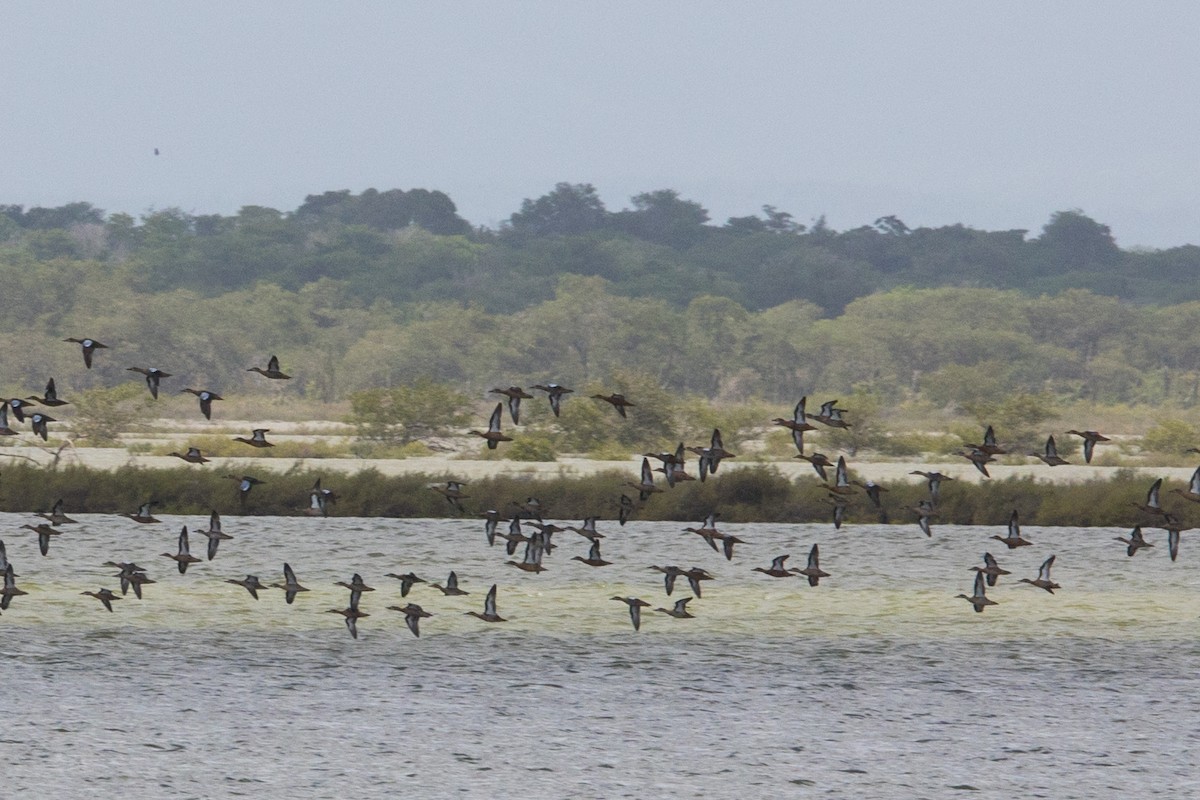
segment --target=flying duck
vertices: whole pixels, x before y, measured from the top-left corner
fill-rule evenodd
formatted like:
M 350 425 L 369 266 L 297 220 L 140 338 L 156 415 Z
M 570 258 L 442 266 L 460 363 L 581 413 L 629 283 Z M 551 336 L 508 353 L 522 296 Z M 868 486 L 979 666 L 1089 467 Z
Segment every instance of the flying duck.
M 987 605 L 997 605 L 997 603 L 987 598 L 985 588 L 985 577 L 983 572 L 978 572 L 974 581 L 973 595 L 969 596 L 962 594 L 956 595 L 956 597 L 965 599 L 971 603 L 976 612 L 981 613 Z
M 819 564 L 819 553 L 818 544 L 814 543 L 810 551 L 806 567 L 795 571 L 796 575 L 803 575 L 807 577 L 809 585 L 814 587 L 818 586 L 820 578 L 830 576 L 830 574 L 821 570 Z
M 505 436 L 501 431 L 501 422 L 503 407 L 503 403 L 498 403 L 490 417 L 489 422 L 488 430 L 484 432 L 473 430 L 467 431 L 471 435 L 478 436 L 486 440 L 488 449 L 495 450 L 500 442 L 512 441 L 511 437 Z
M 81 595 L 90 596 L 100 601 L 109 612 L 113 612 L 112 601 L 122 599 L 122 597 L 113 593 L 110 589 L 104 588 L 100 588 L 97 592 L 88 591 L 82 592 Z
M 591 398 L 602 400 L 611 404 L 616 410 L 622 418 L 627 418 L 626 408 L 631 407 L 635 407 L 635 404 L 627 400 L 623 394 L 616 393 L 609 395 L 593 394 Z
M 416 583 L 426 583 L 426 580 L 420 578 L 411 571 L 405 574 L 387 573 L 384 577 L 391 577 L 401 581 L 401 596 L 406 597 Z
M 496 599 L 497 585 L 493 583 L 485 599 L 484 610 L 483 614 L 473 611 L 466 612 L 467 615 L 474 616 L 486 622 L 505 622 L 507 620 L 499 616 L 497 612 Z
M 547 392 L 550 406 L 556 418 L 560 416 L 561 404 L 564 395 L 568 393 L 573 393 L 573 390 L 554 383 L 534 385 L 532 388 Z
M 54 379 L 52 376 L 47 383 L 43 397 L 32 396 L 27 398 L 48 407 L 55 407 L 68 404 L 68 401 L 58 398 Z
M 153 399 L 157 400 L 159 393 L 159 384 L 162 379 L 172 377 L 172 375 L 154 367 L 149 368 L 137 367 L 129 367 L 126 371 L 133 371 L 144 375 L 147 386 Z
M 200 410 L 206 419 L 211 420 L 212 402 L 225 399 L 218 394 L 209 390 L 199 390 L 191 388 L 186 388 L 179 391 L 182 393 L 190 393 L 198 397 Z
M 770 568 L 754 567 L 752 571 L 756 571 L 772 577 L 781 578 L 790 577 L 796 573 L 795 568 L 789 568 L 785 567 L 785 563 L 791 555 L 785 554 L 773 558 Z
M 619 601 L 627 604 L 632 624 L 636 632 L 640 629 L 641 613 L 641 608 L 647 607 L 651 604 L 636 597 L 628 597 L 612 596 L 611 600 Z
M 1061 588 L 1059 584 L 1052 582 L 1050 576 L 1051 568 L 1055 560 L 1056 555 L 1052 555 L 1045 560 L 1039 569 L 1038 577 L 1034 580 L 1023 578 L 1018 581 L 1025 583 L 1041 588 L 1052 594 L 1054 590 Z
M 282 372 L 280 369 L 279 359 L 274 355 L 269 356 L 268 366 L 265 370 L 257 366 L 246 369 L 252 371 L 270 379 L 283 380 L 290 379 L 291 376 Z
M 397 606 L 388 606 L 388 610 L 392 610 L 405 614 L 405 621 L 407 626 L 414 636 L 419 638 L 420 634 L 419 629 L 419 620 L 422 618 L 428 618 L 433 616 L 433 614 L 424 610 L 421 606 L 413 603 L 409 603 L 403 607 Z
M 602 559 L 600 549 L 600 543 L 598 539 L 594 539 L 591 544 L 587 558 L 579 556 L 573 556 L 571 560 L 576 560 L 593 567 L 603 567 L 613 563 Z
M 470 594 L 468 592 L 460 589 L 458 585 L 458 579 L 455 572 L 451 571 L 447 579 L 445 587 L 438 584 L 430 584 L 431 587 L 440 590 L 444 596 L 457 596 Z
M 1009 519 L 1007 537 L 1002 537 L 996 534 L 989 537 L 1004 543 L 1010 550 L 1023 546 L 1028 546 L 1033 544 L 1031 541 L 1023 539 L 1020 534 L 1018 511 L 1014 509 Z
M 993 555 L 989 553 L 985 552 L 983 556 L 985 567 L 973 566 L 970 569 L 984 576 L 989 587 L 995 587 L 998 576 L 1011 574 L 1010 572 L 1001 568 Z
M 211 561 L 215 558 L 219 545 L 222 540 L 228 540 L 233 538 L 232 536 L 223 532 L 222 525 L 219 513 L 214 509 L 210 515 L 209 529 L 196 532 L 208 537 L 207 552 L 207 560 Z
M 294 570 L 285 562 L 283 566 L 284 578 L 284 584 L 272 584 L 272 588 L 279 588 L 285 591 L 285 599 L 287 604 L 291 605 L 295 599 L 297 593 L 310 591 L 298 583 Z
M 1110 441 L 1110 439 L 1095 431 L 1080 431 L 1072 429 L 1065 433 L 1076 435 L 1082 437 L 1084 441 L 1083 446 L 1085 462 L 1090 464 L 1096 443 Z
M 275 445 L 266 440 L 265 435 L 270 429 L 252 429 L 252 437 L 248 438 L 242 437 L 233 437 L 233 441 L 241 442 L 257 448 L 273 447 Z
M 225 582 L 235 585 L 241 586 L 247 590 L 255 600 L 259 600 L 257 590 L 269 588 L 261 583 L 259 579 L 256 575 L 248 574 L 243 580 L 226 579 Z
M 1029 455 L 1039 458 L 1050 467 L 1069 464 L 1071 463 L 1059 457 L 1056 446 L 1054 436 L 1050 435 L 1047 439 L 1043 453 L 1030 452 Z
M 525 392 L 522 387 L 515 386 L 511 386 L 506 389 L 496 388 L 489 391 L 489 393 L 498 393 L 507 397 L 507 405 L 514 425 L 519 424 L 520 401 L 523 399 L 532 399 L 533 396 Z
M 191 555 L 190 552 L 187 527 L 183 525 L 178 541 L 178 552 L 174 554 L 170 553 L 161 553 L 162 556 L 176 561 L 180 574 L 185 574 L 190 564 L 199 562 L 202 560 Z
M 188 463 L 197 464 L 207 463 L 211 460 L 203 456 L 199 448 L 189 446 L 185 454 L 181 454 L 177 452 L 172 452 L 167 455 L 173 456 L 181 459 Z
M 1145 547 L 1153 547 L 1153 545 L 1145 540 L 1141 526 L 1135 526 L 1131 532 L 1129 539 L 1119 536 L 1113 538 L 1127 545 L 1127 556 L 1133 557 L 1139 549 Z
M 673 617 L 683 619 L 689 619 L 695 617 L 688 612 L 686 606 L 694 598 L 688 597 L 676 601 L 672 609 L 656 608 L 655 611 L 661 612 Z
M 107 346 L 91 338 L 71 338 L 64 339 L 64 341 L 80 344 L 86 369 L 91 369 L 92 365 L 92 359 L 94 351 L 98 349 L 107 349 Z

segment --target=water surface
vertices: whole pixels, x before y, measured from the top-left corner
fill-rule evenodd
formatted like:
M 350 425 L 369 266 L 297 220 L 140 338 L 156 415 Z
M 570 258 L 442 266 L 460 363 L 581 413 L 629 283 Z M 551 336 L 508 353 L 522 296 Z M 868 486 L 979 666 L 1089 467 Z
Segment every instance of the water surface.
M 141 796 L 369 797 L 403 791 L 417 797 L 847 797 L 1183 797 L 1200 792 L 1196 757 L 1200 726 L 1200 594 L 1188 532 L 1178 562 L 1169 562 L 1161 533 L 1148 534 L 1159 546 L 1128 559 L 1114 529 L 1023 528 L 1035 546 L 1008 553 L 991 528 L 939 526 L 928 540 L 913 526 L 722 525 L 745 540 L 730 563 L 677 523 L 600 523 L 609 567 L 594 569 L 569 559 L 587 552 L 586 539 L 562 532 L 540 576 L 509 567 L 502 549 L 486 547 L 480 521 L 227 517 L 219 556 L 182 574 L 158 553 L 173 551 L 180 526 L 207 527 L 205 518 L 164 517 L 160 526 L 86 514 L 54 540 L 44 559 L 23 515 L 0 515 L 0 531 L 25 591 L 0 618 L 0 682 L 5 700 L 0 749 L 6 793 L 36 792 L 38 797 Z M 639 634 L 612 595 L 637 595 L 662 608 L 690 592 L 682 580 L 670 599 L 650 564 L 705 567 L 717 576 L 689 606 L 696 619 L 678 620 L 647 610 Z M 118 586 L 105 562 L 137 560 L 157 581 L 139 602 L 130 594 L 111 615 L 81 591 Z M 785 552 L 798 567 L 816 541 L 829 577 L 814 589 L 801 579 L 772 579 L 750 570 Z M 976 615 L 962 599 L 985 549 L 1013 572 L 988 594 L 1000 604 Z M 289 607 L 277 589 L 254 601 L 244 589 L 222 582 L 251 573 L 275 582 L 286 559 L 310 590 Z M 357 571 L 378 591 L 364 595 L 359 641 L 327 609 L 345 607 L 347 592 L 332 585 Z M 411 571 L 434 582 L 455 568 L 468 597 L 448 597 L 419 584 L 406 600 L 385 573 Z M 416 640 L 389 606 L 410 600 L 433 612 Z M 1057 554 L 1054 596 L 1021 583 L 1051 553 Z M 505 623 L 490 625 L 469 616 L 495 581 Z

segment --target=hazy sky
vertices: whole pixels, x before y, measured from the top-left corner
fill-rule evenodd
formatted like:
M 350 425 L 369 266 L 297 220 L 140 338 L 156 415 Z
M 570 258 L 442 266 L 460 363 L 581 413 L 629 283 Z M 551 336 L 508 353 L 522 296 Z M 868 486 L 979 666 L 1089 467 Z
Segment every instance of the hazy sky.
M 1200 4 L 1188 2 L 883 2 L 763 3 L 703 2 L 244 2 L 56 2 L 9 0 L 0 9 L 0 203 L 50 206 L 83 199 L 113 212 L 177 206 L 195 213 L 231 213 L 250 203 L 292 210 L 311 192 L 424 187 L 446 191 L 469 221 L 493 226 L 560 181 L 593 183 L 612 211 L 639 192 L 671 187 L 705 206 L 717 222 L 773 205 L 806 222 L 822 214 L 839 230 L 894 213 L 911 226 L 961 223 L 985 229 L 1040 228 L 1054 210 L 1077 208 L 1111 226 L 1122 246 L 1200 243 Z

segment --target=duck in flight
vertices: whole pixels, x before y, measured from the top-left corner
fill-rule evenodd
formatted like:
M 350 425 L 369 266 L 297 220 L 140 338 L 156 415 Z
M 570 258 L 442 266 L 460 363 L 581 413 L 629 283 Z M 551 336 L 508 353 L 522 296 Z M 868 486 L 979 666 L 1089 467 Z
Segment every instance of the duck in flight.
M 430 584 L 431 587 L 440 590 L 444 596 L 456 596 L 467 595 L 470 593 L 460 589 L 458 578 L 455 571 L 451 571 L 444 587 L 439 584 Z
M 628 606 L 631 621 L 635 631 L 640 630 L 641 614 L 641 609 L 645 607 L 649 607 L 650 603 L 635 597 L 628 597 L 612 596 L 611 600 L 623 602 Z
M 1019 547 L 1032 545 L 1032 542 L 1021 538 L 1018 512 L 1015 508 L 1008 523 L 1007 536 L 1003 537 L 994 534 L 990 537 L 1003 543 L 1011 550 Z
M 160 523 L 161 521 L 153 516 L 151 510 L 153 505 L 158 503 L 152 500 L 139 506 L 136 513 L 132 514 L 124 514 L 122 515 L 136 522 L 147 524 L 152 523 Z
M 424 610 L 420 605 L 413 603 L 409 603 L 404 606 L 388 606 L 388 610 L 392 610 L 405 614 L 405 621 L 407 626 L 414 636 L 419 638 L 420 634 L 419 629 L 419 619 L 432 617 L 433 614 Z
M 107 349 L 108 346 L 103 344 L 98 341 L 91 338 L 71 338 L 64 339 L 64 341 L 80 344 L 86 369 L 92 369 L 93 354 L 96 349 Z
M 1029 455 L 1036 457 L 1051 467 L 1070 464 L 1071 463 L 1059 457 L 1055 441 L 1054 436 L 1050 435 L 1046 442 L 1043 453 L 1031 452 Z
M 1200 502 L 1200 466 L 1193 473 L 1190 478 L 1188 488 L 1185 490 L 1177 488 L 1172 489 L 1171 491 L 1192 502 Z
M 983 556 L 985 567 L 973 566 L 970 569 L 984 576 L 989 587 L 995 587 L 998 576 L 1011 574 L 1010 571 L 1002 569 L 993 555 L 990 553 L 985 552 Z
M 137 367 L 131 367 L 126 370 L 137 372 L 145 376 L 145 380 L 151 395 L 153 399 L 158 400 L 160 380 L 171 377 L 172 375 L 154 367 L 149 368 Z
M 987 469 L 986 464 L 996 461 L 994 457 L 978 448 L 973 446 L 965 450 L 960 452 L 959 455 L 969 460 L 982 475 L 990 478 L 990 474 Z
M 259 579 L 256 575 L 248 574 L 243 580 L 226 579 L 224 582 L 240 586 L 246 589 L 256 601 L 259 599 L 257 590 L 269 588 L 261 583 Z
M 199 464 L 208 463 L 211 459 L 204 457 L 200 449 L 196 447 L 189 446 L 185 454 L 181 454 L 177 452 L 172 452 L 167 455 L 173 456 L 181 459 L 188 463 Z
M 675 618 L 684 619 L 690 619 L 695 617 L 687 611 L 687 604 L 694 598 L 688 597 L 676 601 L 672 609 L 656 608 L 655 611 L 663 613 Z
M 32 396 L 26 399 L 34 401 L 48 407 L 55 407 L 68 404 L 68 401 L 63 400 L 58 397 L 54 379 L 52 376 L 46 384 L 44 395 L 40 397 L 36 396 Z
M 123 598 L 113 593 L 110 589 L 104 588 L 100 588 L 97 592 L 88 591 L 82 592 L 81 595 L 90 596 L 100 601 L 109 612 L 113 612 L 112 602 Z
M 10 427 L 8 417 L 8 411 L 9 407 L 6 402 L 0 402 L 0 435 L 5 436 L 15 436 L 19 433 Z
M 661 488 L 655 485 L 653 470 L 650 465 L 648 458 L 643 457 L 641 471 L 640 483 L 627 482 L 625 485 L 638 490 L 640 502 L 645 502 L 653 493 L 662 492 Z
M 485 599 L 484 610 L 483 614 L 473 611 L 468 611 L 466 614 L 491 623 L 508 621 L 498 615 L 496 602 L 497 584 L 493 584 L 490 589 Z
M 1120 536 L 1114 537 L 1116 541 L 1119 541 L 1127 545 L 1126 552 L 1129 557 L 1134 556 L 1138 550 L 1144 547 L 1153 547 L 1153 545 L 1145 540 L 1141 526 L 1135 526 L 1130 533 L 1130 538 L 1127 539 Z
M 250 476 L 225 475 L 224 477 L 238 482 L 239 501 L 244 503 L 248 496 L 255 486 L 262 484 L 266 482 Z
M 32 530 L 37 534 L 39 550 L 42 556 L 48 556 L 50 537 L 60 535 L 60 531 L 56 530 L 49 524 L 41 523 L 36 526 L 25 524 L 20 528 Z
M 932 536 L 930 521 L 932 517 L 938 515 L 931 500 L 922 499 L 914 509 L 918 516 L 918 524 L 923 533 L 928 537 Z
M 971 603 L 975 612 L 981 613 L 986 606 L 997 605 L 995 601 L 990 600 L 986 596 L 984 573 L 981 571 L 976 574 L 972 596 L 968 596 L 963 593 L 955 596 L 964 599 Z
M 176 561 L 180 574 L 185 574 L 189 565 L 195 563 L 201 562 L 201 559 L 191 555 L 190 551 L 187 526 L 183 526 L 178 541 L 178 552 L 173 554 L 171 553 L 161 553 L 162 556 Z
M 636 407 L 635 404 L 627 400 L 623 394 L 615 393 L 609 395 L 595 394 L 591 396 L 594 399 L 602 400 L 611 404 L 622 418 L 627 418 L 627 413 L 626 409 L 630 407 Z
M 0 591 L 0 610 L 7 610 L 11 602 L 12 598 L 19 596 L 26 595 L 27 592 L 18 588 L 15 583 L 15 574 L 12 563 L 8 563 L 5 567 L 4 572 L 3 587 Z
M 247 371 L 255 372 L 267 378 L 277 380 L 286 380 L 291 378 L 291 376 L 282 372 L 280 369 L 279 359 L 274 355 L 270 355 L 266 370 L 257 366 L 249 368 Z
M 806 567 L 795 571 L 795 574 L 806 576 L 808 580 L 809 585 L 815 587 L 819 585 L 820 578 L 830 576 L 830 574 L 821 570 L 819 564 L 819 555 L 818 544 L 814 543 L 810 551 Z
M 520 401 L 523 399 L 532 399 L 533 396 L 525 392 L 523 388 L 518 386 L 511 386 L 505 389 L 495 388 L 489 391 L 489 393 L 497 393 L 507 397 L 507 403 L 511 418 L 514 425 L 519 424 Z
M 569 393 L 573 393 L 573 390 L 555 383 L 533 385 L 532 388 L 546 392 L 548 396 L 549 403 L 553 413 L 556 418 L 560 416 L 562 398 Z
M 297 593 L 310 591 L 298 583 L 294 570 L 285 562 L 283 566 L 284 578 L 284 584 L 272 584 L 272 588 L 279 588 L 285 591 L 285 599 L 287 604 L 291 605 L 294 601 Z
M 232 539 L 232 536 L 223 532 L 222 528 L 222 524 L 219 513 L 215 510 L 210 513 L 209 529 L 196 532 L 207 537 L 208 541 L 206 554 L 209 561 L 214 559 L 221 541 Z
M 542 563 L 545 550 L 545 533 L 539 532 L 528 538 L 522 562 L 508 561 L 506 563 L 527 572 L 539 573 L 546 570 Z
M 384 576 L 394 578 L 401 582 L 401 596 L 406 597 L 416 583 L 426 583 L 426 580 L 420 578 L 411 571 L 405 574 L 387 573 Z
M 240 437 L 235 437 L 231 440 L 239 442 L 258 448 L 274 447 L 274 444 L 266 440 L 265 435 L 271 429 L 252 429 L 252 435 L 250 438 Z
M 328 609 L 326 613 L 335 613 L 343 616 L 348 630 L 354 639 L 358 638 L 357 620 L 370 616 L 370 614 L 360 611 L 356 603 L 352 602 L 350 606 L 344 609 Z
M 74 524 L 78 522 L 70 517 L 64 512 L 64 501 L 60 498 L 54 504 L 50 513 L 48 514 L 41 512 L 36 513 L 38 516 L 49 521 L 52 525 L 57 526 L 64 524 Z
M 1080 431 L 1072 429 L 1066 432 L 1084 438 L 1083 447 L 1085 462 L 1090 464 L 1093 456 L 1095 446 L 1097 443 L 1110 441 L 1110 439 L 1095 431 Z
M 38 435 L 44 441 L 48 441 L 48 432 L 47 423 L 58 421 L 49 415 L 39 412 L 35 412 L 30 415 L 31 428 L 34 434 Z
M 814 452 L 810 455 L 806 455 L 802 453 L 797 454 L 794 458 L 798 458 L 809 462 L 822 480 L 827 482 L 828 478 L 826 468 L 835 466 L 833 462 L 829 461 L 828 457 L 822 453 L 818 452 Z
M 1059 584 L 1052 582 L 1050 573 L 1056 557 L 1055 555 L 1050 555 L 1043 563 L 1039 569 L 1038 577 L 1033 580 L 1022 578 L 1019 582 L 1026 583 L 1043 589 L 1049 593 L 1053 594 L 1055 589 L 1061 588 Z
M 334 585 L 346 588 L 350 591 L 350 607 L 357 608 L 362 593 L 376 591 L 373 587 L 367 586 L 359 573 L 354 573 L 350 582 L 338 581 Z
M 798 571 L 794 568 L 786 568 L 785 563 L 791 555 L 785 554 L 773 558 L 770 568 L 754 567 L 752 571 L 760 572 L 771 577 L 782 578 L 793 576 Z
M 503 407 L 503 403 L 498 403 L 490 417 L 489 421 L 488 430 L 484 432 L 473 430 L 467 431 L 471 435 L 478 436 L 486 440 L 487 446 L 489 450 L 495 450 L 500 442 L 505 442 L 512 441 L 512 438 L 504 435 L 501 430 L 501 423 Z
M 1167 514 L 1166 510 L 1161 506 L 1160 497 L 1160 492 L 1163 478 L 1159 478 L 1152 484 L 1147 493 L 1145 504 L 1132 503 L 1137 508 L 1146 513 L 1159 516 Z
M 923 476 L 926 479 L 932 502 L 936 504 L 938 500 L 940 492 L 940 486 L 942 482 L 955 480 L 953 478 L 936 471 L 932 472 L 916 470 L 918 471 L 912 471 L 908 474 Z
M 598 539 L 594 539 L 591 544 L 587 558 L 579 556 L 573 556 L 571 560 L 576 560 L 593 567 L 603 567 L 611 564 L 612 562 L 604 560 L 601 556 L 600 543 Z
M 212 404 L 213 401 L 223 400 L 224 398 L 218 394 L 209 390 L 199 390 L 191 388 L 186 388 L 179 391 L 182 393 L 190 393 L 198 397 L 200 410 L 206 419 L 211 420 Z
M 462 492 L 465 482 L 453 480 L 448 480 L 445 486 L 438 485 L 430 486 L 430 489 L 437 492 L 445 497 L 448 503 L 460 513 L 466 513 L 461 501 L 469 497 Z
M 808 415 L 808 417 L 831 427 L 840 428 L 851 428 L 850 424 L 844 421 L 843 416 L 845 409 L 840 409 L 836 408 L 837 399 L 822 404 L 817 415 Z

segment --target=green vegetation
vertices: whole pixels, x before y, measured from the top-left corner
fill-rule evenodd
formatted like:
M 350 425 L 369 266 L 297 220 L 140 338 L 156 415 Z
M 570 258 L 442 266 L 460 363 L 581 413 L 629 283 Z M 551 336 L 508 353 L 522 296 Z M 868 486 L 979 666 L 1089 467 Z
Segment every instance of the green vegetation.
M 26 512 L 49 509 L 60 496 L 71 513 L 131 513 L 149 497 L 159 502 L 155 510 L 164 514 L 207 514 L 212 508 L 226 514 L 297 515 L 307 507 L 308 491 L 318 477 L 339 496 L 331 515 L 363 517 L 452 517 L 457 515 L 431 487 L 453 476 L 421 474 L 387 477 L 370 468 L 351 475 L 329 475 L 307 469 L 259 475 L 265 482 L 240 503 L 235 483 L 214 470 L 192 467 L 164 470 L 124 467 L 110 471 L 96 471 L 78 467 L 40 468 L 21 462 L 5 466 L 0 491 L 0 512 Z M 995 479 L 977 484 L 958 481 L 943 484 L 934 528 L 940 525 L 1003 525 L 1017 508 L 1025 525 L 1130 526 L 1143 520 L 1133 505 L 1144 500 L 1147 480 L 1125 471 L 1113 479 L 1057 485 L 1026 478 Z M 724 522 L 832 523 L 832 511 L 822 484 L 813 476 L 790 481 L 770 466 L 730 470 L 705 483 L 687 482 L 654 496 L 637 510 L 634 520 L 698 521 L 715 508 Z M 501 475 L 471 482 L 465 524 L 476 525 L 475 509 L 504 508 L 531 495 L 540 498 L 554 519 L 571 520 L 597 514 L 615 528 L 619 497 L 631 472 L 615 471 L 592 476 L 532 480 L 525 476 Z M 883 501 L 892 524 L 911 525 L 917 537 L 913 507 L 928 494 L 923 483 L 889 485 Z M 879 518 L 861 493 L 851 499 L 847 524 L 875 524 Z
M 112 443 L 146 416 L 196 417 L 195 400 L 179 389 L 198 386 L 221 392 L 216 419 L 325 419 L 350 421 L 358 435 L 352 453 L 363 456 L 411 455 L 455 446 L 444 439 L 484 424 L 499 387 L 555 381 L 574 388 L 556 419 L 541 395 L 525 402 L 522 427 L 494 457 L 544 460 L 568 453 L 622 455 L 702 442 L 718 426 L 728 447 L 790 458 L 787 439 L 765 437 L 762 426 L 801 397 L 840 398 L 854 427 L 822 434 L 826 451 L 903 457 L 949 452 L 990 423 L 1015 453 L 1041 448 L 1049 429 L 1087 426 L 1136 436 L 1156 425 L 1146 450 L 1175 457 L 1198 442 L 1194 428 L 1159 421 L 1186 417 L 1200 400 L 1200 282 L 1200 247 L 1123 252 L 1104 225 L 1075 210 L 1054 213 L 1040 232 L 909 227 L 893 216 L 845 232 L 799 222 L 776 207 L 714 225 L 703 207 L 667 189 L 638 194 L 626 210 L 607 210 L 591 185 L 559 184 L 543 197 L 527 199 L 499 230 L 471 229 L 445 194 L 420 189 L 313 194 L 292 212 L 250 206 L 229 217 L 160 210 L 137 218 L 76 203 L 56 208 L 0 207 L 0 327 L 10 352 L 0 369 L 0 393 L 26 397 L 54 375 L 67 405 L 54 432 L 85 445 Z M 172 373 L 155 403 L 127 367 L 156 365 Z M 109 345 L 86 371 L 65 336 L 94 336 Z M 636 404 L 626 421 L 588 394 L 622 392 Z M 246 369 L 278 354 L 291 381 L 268 381 Z M 272 456 L 315 458 L 342 450 L 290 443 Z M 1122 447 L 1113 443 L 1097 457 L 1119 460 Z M 1079 445 L 1060 435 L 1064 455 Z

